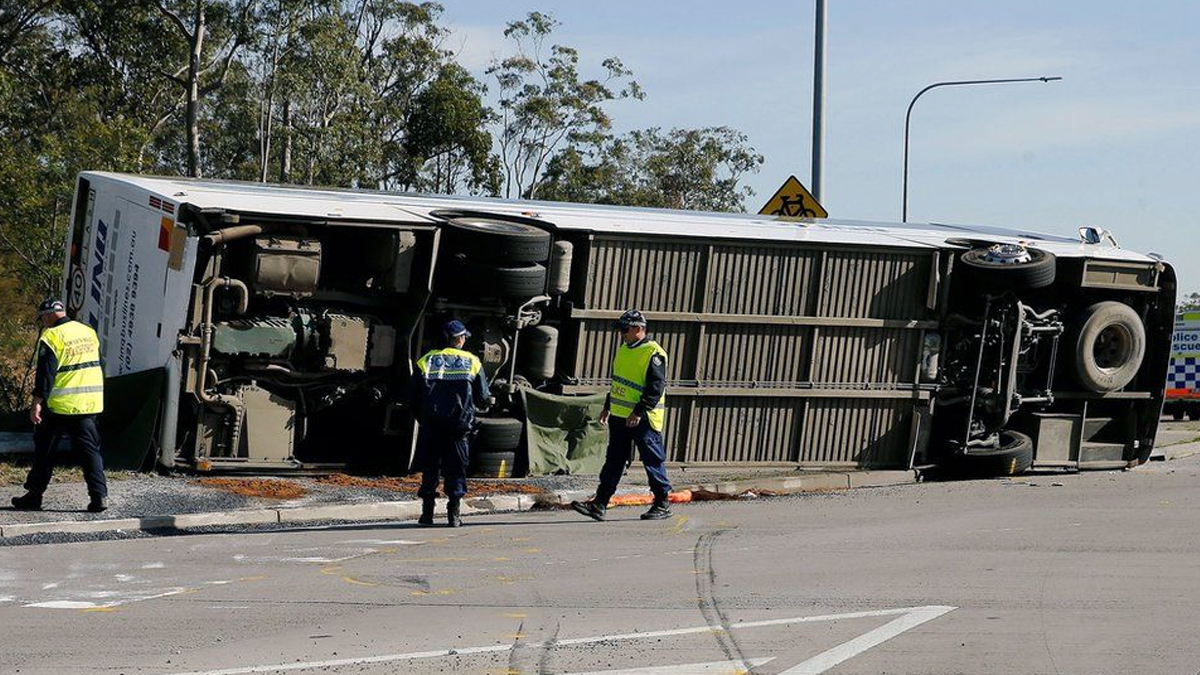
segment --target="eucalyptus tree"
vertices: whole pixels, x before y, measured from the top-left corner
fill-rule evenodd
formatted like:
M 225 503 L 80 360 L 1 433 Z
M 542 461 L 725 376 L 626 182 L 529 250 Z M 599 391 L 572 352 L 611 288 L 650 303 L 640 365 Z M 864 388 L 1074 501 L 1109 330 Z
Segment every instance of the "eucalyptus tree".
M 588 80 L 580 74 L 578 50 L 558 44 L 547 44 L 559 22 L 547 14 L 532 11 L 523 19 L 510 22 L 503 34 L 512 44 L 514 53 L 493 63 L 486 72 L 498 86 L 499 105 L 498 140 L 500 161 L 504 171 L 504 194 L 509 197 L 537 198 L 546 165 L 566 145 L 598 142 L 611 131 L 612 123 L 605 106 L 615 100 L 644 98 L 644 94 L 629 70 L 614 56 L 601 62 L 602 77 Z
M 696 129 L 674 129 L 666 133 L 658 128 L 636 131 L 590 144 L 575 144 L 555 156 L 549 163 L 541 190 L 542 198 L 564 201 L 715 211 L 744 211 L 746 198 L 754 193 L 740 182 L 747 173 L 757 172 L 764 158 L 748 145 L 748 137 L 726 126 Z

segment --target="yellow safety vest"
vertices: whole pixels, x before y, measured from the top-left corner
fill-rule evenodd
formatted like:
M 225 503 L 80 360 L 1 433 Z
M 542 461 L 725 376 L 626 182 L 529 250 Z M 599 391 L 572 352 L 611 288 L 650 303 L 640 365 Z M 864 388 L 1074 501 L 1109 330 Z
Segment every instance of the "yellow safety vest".
M 464 380 L 469 381 L 477 375 L 483 367 L 480 359 L 470 352 L 454 348 L 445 348 L 438 350 L 432 350 L 420 358 L 417 363 L 418 368 L 427 380 Z
M 46 403 L 51 412 L 64 415 L 96 414 L 102 412 L 104 407 L 103 392 L 104 378 L 100 360 L 98 336 L 91 327 L 75 320 L 44 329 L 39 340 L 48 347 L 56 357 L 58 366 Z
M 645 387 L 647 370 L 652 356 L 659 355 L 666 361 L 668 355 L 659 344 L 651 340 L 646 340 L 633 349 L 622 341 L 613 362 L 609 405 L 611 414 L 616 417 L 627 418 L 632 414 L 636 405 L 641 399 Z M 652 429 L 662 432 L 665 415 L 665 389 L 655 408 L 646 414 Z

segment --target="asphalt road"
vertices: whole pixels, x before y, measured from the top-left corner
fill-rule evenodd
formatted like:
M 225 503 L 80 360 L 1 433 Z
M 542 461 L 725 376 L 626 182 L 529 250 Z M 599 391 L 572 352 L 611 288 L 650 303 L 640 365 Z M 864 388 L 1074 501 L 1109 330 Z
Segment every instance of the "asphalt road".
M 1200 669 L 1200 482 L 1200 457 L 1118 472 L 1031 476 L 1019 480 L 936 483 L 754 501 L 685 505 L 667 522 L 640 522 L 637 509 L 615 509 L 613 522 L 593 523 L 567 511 L 473 517 L 463 529 L 422 529 L 406 524 L 0 548 L 0 673 L 485 673 L 491 675 L 604 672 L 649 675 L 708 673 L 1127 673 L 1196 674 Z

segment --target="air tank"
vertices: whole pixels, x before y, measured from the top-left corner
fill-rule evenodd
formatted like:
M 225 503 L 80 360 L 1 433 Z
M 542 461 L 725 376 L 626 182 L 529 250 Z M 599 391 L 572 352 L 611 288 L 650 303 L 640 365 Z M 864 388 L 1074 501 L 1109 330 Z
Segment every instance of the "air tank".
M 561 295 L 568 292 L 570 284 L 570 277 L 573 252 L 573 245 L 567 241 L 555 241 L 552 248 L 549 271 L 548 275 L 549 279 L 548 287 L 552 295 Z

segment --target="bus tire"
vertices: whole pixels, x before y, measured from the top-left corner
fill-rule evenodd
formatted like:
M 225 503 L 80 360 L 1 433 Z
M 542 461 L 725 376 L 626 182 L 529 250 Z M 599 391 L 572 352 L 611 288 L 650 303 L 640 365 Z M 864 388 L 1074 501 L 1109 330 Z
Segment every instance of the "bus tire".
M 1200 407 L 1193 407 L 1188 410 L 1187 415 L 1188 419 L 1192 421 L 1200 421 Z
M 519 445 L 524 426 L 522 420 L 506 417 L 491 417 L 487 418 L 476 418 L 477 428 L 475 439 L 481 450 L 494 451 L 511 451 L 516 449 Z
M 1085 310 L 1082 322 L 1076 334 L 1075 345 L 1075 362 L 1077 378 L 1084 387 L 1094 392 L 1111 392 L 1126 386 L 1136 376 L 1144 358 L 1146 343 L 1145 328 L 1138 314 L 1130 306 L 1114 301 L 1105 301 L 1091 305 Z
M 977 248 L 964 252 L 960 257 L 962 267 L 958 273 L 961 274 L 965 272 L 971 287 L 983 291 L 993 291 L 997 292 L 1007 290 L 1019 291 L 1041 288 L 1051 285 L 1056 279 L 1056 260 L 1054 254 L 1035 248 L 1026 249 L 1030 257 L 1030 261 L 1017 263 L 1002 263 L 992 262 L 988 257 L 990 248 Z
M 462 253 L 467 259 L 478 262 L 521 263 L 544 262 L 550 257 L 551 237 L 549 232 L 528 224 L 474 216 L 464 216 L 447 220 L 445 227 L 448 247 L 452 253 Z
M 1185 416 L 1185 411 L 1182 409 L 1175 409 L 1170 412 L 1171 417 L 1175 421 L 1180 421 L 1184 420 Z
M 1033 461 L 1033 443 L 1029 436 L 1017 431 L 1001 430 L 999 434 L 999 444 L 992 448 L 972 448 L 970 452 L 964 452 L 955 456 L 955 464 L 962 475 L 970 477 L 988 477 L 1011 476 L 1022 473 L 1031 468 Z
M 546 281 L 546 268 L 538 264 L 517 267 L 488 265 L 472 262 L 454 261 L 445 270 L 442 286 L 448 289 L 452 294 L 475 297 L 489 297 L 505 299 L 526 299 L 540 295 L 544 292 Z
M 469 470 L 470 477 L 481 478 L 512 478 L 516 452 L 509 451 L 507 452 L 485 452 L 473 453 Z

